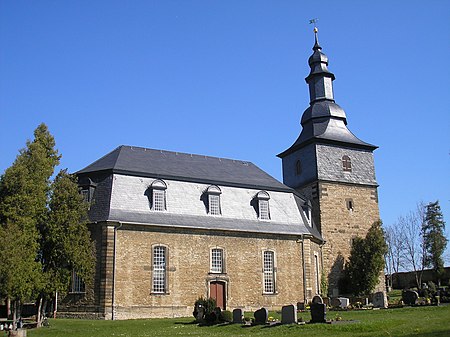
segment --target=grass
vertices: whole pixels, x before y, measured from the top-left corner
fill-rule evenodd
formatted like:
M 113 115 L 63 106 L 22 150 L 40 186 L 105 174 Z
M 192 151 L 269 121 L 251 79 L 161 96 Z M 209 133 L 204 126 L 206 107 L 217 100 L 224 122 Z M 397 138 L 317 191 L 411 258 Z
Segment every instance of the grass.
M 251 336 L 350 336 L 450 336 L 450 304 L 437 307 L 432 306 L 426 307 L 412 307 L 397 309 L 327 312 L 327 319 L 334 319 L 337 314 L 347 321 L 355 320 L 358 322 L 342 322 L 338 324 L 308 324 L 304 325 L 260 326 L 245 327 L 237 324 L 209 326 L 200 327 L 194 323 L 192 318 L 158 319 L 115 321 L 101 321 L 60 319 L 50 320 L 51 327 L 37 329 L 28 331 L 28 336 L 32 337 L 45 336 L 81 336 L 85 337 L 94 336 L 98 337 L 107 336 L 131 336 L 135 337 L 144 336 L 200 336 L 204 337 Z M 306 312 L 300 315 L 304 320 L 309 321 L 310 313 Z

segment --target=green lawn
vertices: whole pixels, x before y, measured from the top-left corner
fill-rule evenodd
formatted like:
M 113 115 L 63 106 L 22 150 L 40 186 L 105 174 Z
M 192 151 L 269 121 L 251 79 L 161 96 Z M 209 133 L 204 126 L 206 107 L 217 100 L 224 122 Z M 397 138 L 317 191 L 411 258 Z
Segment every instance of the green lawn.
M 272 327 L 264 326 L 245 327 L 238 325 L 205 326 L 200 327 L 192 322 L 192 318 L 136 320 L 120 321 L 107 321 L 73 320 L 64 319 L 50 320 L 51 327 L 28 331 L 28 336 L 34 337 L 41 336 L 81 336 L 85 337 L 94 336 L 98 337 L 107 336 L 201 336 L 205 337 L 210 336 L 224 337 L 233 336 L 334 336 L 450 336 L 450 305 L 445 305 L 438 307 L 420 307 L 396 309 L 338 312 L 328 311 L 327 319 L 334 319 L 338 313 L 345 320 L 357 320 L 358 322 L 342 322 L 338 324 L 313 324 L 276 326 Z M 301 313 L 305 321 L 310 319 L 310 313 Z

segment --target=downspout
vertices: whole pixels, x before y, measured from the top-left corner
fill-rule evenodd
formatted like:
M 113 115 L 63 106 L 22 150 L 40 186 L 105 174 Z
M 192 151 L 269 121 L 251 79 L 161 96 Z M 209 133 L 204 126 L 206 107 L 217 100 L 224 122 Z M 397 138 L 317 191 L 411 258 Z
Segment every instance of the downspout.
M 122 227 L 123 223 L 119 222 L 119 226 L 115 226 L 114 229 L 114 235 L 113 254 L 113 266 L 112 285 L 112 299 L 111 303 L 112 309 L 111 316 L 111 320 L 115 320 L 115 289 L 116 261 L 116 250 L 117 234 L 117 230 Z
M 303 275 L 304 301 L 306 307 L 307 296 L 306 287 L 307 287 L 306 280 L 306 268 L 305 264 L 304 247 L 304 236 L 303 233 L 300 237 L 301 243 L 301 245 L 302 261 Z

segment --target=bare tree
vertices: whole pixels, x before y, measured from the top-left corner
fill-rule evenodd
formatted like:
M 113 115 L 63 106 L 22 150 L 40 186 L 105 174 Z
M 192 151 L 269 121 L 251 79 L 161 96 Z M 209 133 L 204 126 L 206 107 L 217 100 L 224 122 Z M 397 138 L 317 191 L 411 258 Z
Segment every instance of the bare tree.
M 386 228 L 385 233 L 386 242 L 388 246 L 388 250 L 385 256 L 386 265 L 385 263 L 386 274 L 388 277 L 388 286 L 393 287 L 393 280 L 392 275 L 398 273 L 405 265 L 405 246 L 404 242 L 405 240 L 402 227 L 398 223 L 394 223 L 394 224 Z
M 398 221 L 398 225 L 402 232 L 401 236 L 404 244 L 404 253 L 403 258 L 406 263 L 404 268 L 414 271 L 416 283 L 418 290 L 421 286 L 422 280 L 422 276 L 424 268 L 425 249 L 423 240 L 422 227 L 425 215 L 425 207 L 423 203 L 419 203 L 415 211 L 410 212 L 408 215 L 399 217 Z

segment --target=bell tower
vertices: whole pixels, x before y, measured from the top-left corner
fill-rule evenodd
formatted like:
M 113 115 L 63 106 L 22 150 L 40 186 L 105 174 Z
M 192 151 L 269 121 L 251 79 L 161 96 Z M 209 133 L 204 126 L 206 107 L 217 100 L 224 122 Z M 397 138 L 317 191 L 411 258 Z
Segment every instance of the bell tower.
M 338 283 L 341 277 L 344 264 L 350 253 L 352 239 L 357 236 L 364 237 L 372 224 L 379 219 L 379 212 L 377 192 L 378 185 L 375 176 L 373 152 L 377 147 L 358 139 L 347 127 L 346 113 L 334 100 L 333 88 L 334 74 L 328 70 L 328 59 L 318 42 L 317 28 L 314 28 L 315 40 L 312 54 L 309 58 L 310 73 L 305 79 L 309 87 L 310 101 L 309 106 L 304 112 L 301 119 L 302 130 L 294 144 L 278 155 L 282 160 L 284 183 L 294 189 L 311 202 L 314 222 L 326 242 L 322 249 L 323 267 L 328 277 L 328 287 L 330 295 L 335 296 L 339 293 Z

